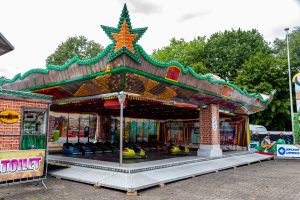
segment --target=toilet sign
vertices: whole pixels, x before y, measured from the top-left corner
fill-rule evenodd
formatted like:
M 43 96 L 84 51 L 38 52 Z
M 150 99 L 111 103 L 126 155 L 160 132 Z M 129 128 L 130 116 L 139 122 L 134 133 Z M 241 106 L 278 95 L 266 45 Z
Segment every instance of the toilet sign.
M 4 182 L 7 181 L 24 179 L 25 178 L 40 177 L 44 175 L 45 159 L 45 150 L 40 149 L 42 150 L 32 150 L 10 151 L 1 151 L 0 154 L 0 182 Z

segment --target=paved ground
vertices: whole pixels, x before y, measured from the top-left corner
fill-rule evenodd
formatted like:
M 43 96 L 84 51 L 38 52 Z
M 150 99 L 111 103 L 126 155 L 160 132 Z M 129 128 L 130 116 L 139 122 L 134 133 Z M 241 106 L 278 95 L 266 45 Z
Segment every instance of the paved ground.
M 196 177 L 173 183 L 168 184 L 163 188 L 156 187 L 143 191 L 139 191 L 139 196 L 135 197 L 128 197 L 125 192 L 101 188 L 97 189 L 89 185 L 63 180 L 58 180 L 53 178 L 49 178 L 46 183 L 48 190 L 44 189 L 41 184 L 37 186 L 33 183 L 0 188 L 0 200 L 20 200 L 24 199 L 33 200 L 58 200 L 69 199 L 73 200 L 82 199 L 90 200 L 101 199 L 133 199 L 146 199 L 151 200 L 158 199 L 162 200 L 177 199 L 242 199 L 259 199 L 274 200 L 279 199 L 290 200 L 300 199 L 300 160 L 297 161 L 293 160 L 285 161 L 281 160 L 276 162 L 272 161 L 267 161 L 260 164 L 255 164 L 248 166 L 239 167 L 236 169 L 231 169 Z

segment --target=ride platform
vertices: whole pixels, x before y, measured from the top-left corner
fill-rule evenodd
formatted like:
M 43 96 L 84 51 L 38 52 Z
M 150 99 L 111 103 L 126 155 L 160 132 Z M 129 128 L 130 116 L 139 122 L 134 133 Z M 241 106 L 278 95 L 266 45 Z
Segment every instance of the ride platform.
M 126 191 L 128 195 L 137 194 L 137 191 L 143 189 L 155 186 L 163 186 L 167 183 L 201 175 L 226 169 L 233 168 L 243 165 L 247 165 L 265 160 L 273 159 L 273 155 L 263 155 L 247 151 L 245 152 L 224 152 L 222 157 L 208 158 L 193 156 L 174 158 L 137 163 L 118 165 L 120 163 L 71 157 L 67 157 L 59 155 L 49 155 L 48 160 L 48 164 L 65 166 L 68 168 L 59 168 L 49 169 L 48 173 L 54 177 L 91 184 L 98 188 L 100 187 L 104 187 Z

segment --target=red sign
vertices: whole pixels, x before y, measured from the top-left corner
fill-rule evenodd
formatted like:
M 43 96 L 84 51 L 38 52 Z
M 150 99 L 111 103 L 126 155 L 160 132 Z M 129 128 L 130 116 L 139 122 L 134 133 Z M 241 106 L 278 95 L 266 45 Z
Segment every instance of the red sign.
M 165 80 L 166 79 L 173 81 L 178 82 L 180 74 L 181 74 L 181 69 L 179 67 L 175 66 L 170 66 L 169 68 L 168 66 L 167 73 L 165 76 Z
M 232 96 L 234 92 L 234 91 L 231 87 L 224 85 L 222 91 L 222 96 L 227 97 L 232 97 Z
M 107 99 L 109 100 L 105 100 L 104 105 L 105 108 L 108 109 L 120 109 L 120 104 L 118 99 Z M 126 99 L 124 103 L 124 108 L 126 107 L 127 103 Z

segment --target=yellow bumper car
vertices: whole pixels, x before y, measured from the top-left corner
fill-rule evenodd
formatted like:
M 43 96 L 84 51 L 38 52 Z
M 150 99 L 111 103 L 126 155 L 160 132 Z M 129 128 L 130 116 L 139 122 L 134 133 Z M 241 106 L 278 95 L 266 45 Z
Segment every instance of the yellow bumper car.
M 177 147 L 176 145 L 172 144 L 167 148 L 169 154 L 174 155 L 188 155 L 190 153 L 189 148 L 182 146 Z
M 123 150 L 122 155 L 123 153 L 123 158 L 125 159 L 140 158 L 146 158 L 146 154 L 144 150 L 140 148 L 136 147 L 138 148 L 134 148 L 126 147 Z

